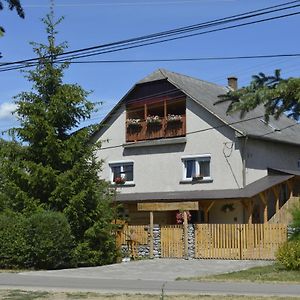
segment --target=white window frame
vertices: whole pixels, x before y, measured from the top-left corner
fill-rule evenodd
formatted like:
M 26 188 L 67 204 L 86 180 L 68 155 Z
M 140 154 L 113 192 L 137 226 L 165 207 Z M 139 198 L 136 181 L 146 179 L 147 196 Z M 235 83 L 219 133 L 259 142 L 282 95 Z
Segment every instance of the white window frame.
M 114 175 L 112 168 L 113 167 L 121 167 L 121 172 L 125 171 L 123 169 L 125 165 L 132 165 L 133 171 L 133 180 L 131 181 L 127 181 L 127 179 L 123 185 L 130 185 L 134 184 L 134 161 L 130 160 L 124 160 L 122 161 L 112 161 L 108 163 L 110 170 L 110 180 L 111 184 L 115 185 L 117 184 L 113 181 Z
M 212 181 L 211 170 L 211 154 L 203 154 L 199 155 L 191 155 L 183 156 L 181 157 L 182 163 L 182 180 L 186 182 L 192 182 L 193 180 L 193 178 L 187 178 L 186 175 L 187 174 L 186 161 L 191 160 L 197 161 L 199 163 L 196 163 L 196 174 L 200 174 L 200 162 L 203 161 L 209 161 L 209 174 L 210 176 L 203 177 L 201 180 L 201 182 L 205 182 Z

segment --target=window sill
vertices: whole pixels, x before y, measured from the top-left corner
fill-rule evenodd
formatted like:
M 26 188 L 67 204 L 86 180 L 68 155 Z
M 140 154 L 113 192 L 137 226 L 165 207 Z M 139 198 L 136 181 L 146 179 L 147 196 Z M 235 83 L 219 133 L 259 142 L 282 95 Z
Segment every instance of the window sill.
M 131 183 L 119 184 L 111 183 L 111 186 L 114 187 L 134 187 L 135 185 L 135 183 Z
M 183 184 L 198 184 L 205 183 L 209 183 L 213 182 L 213 179 L 209 178 L 211 179 L 203 179 L 194 181 L 190 180 L 182 180 L 178 183 Z

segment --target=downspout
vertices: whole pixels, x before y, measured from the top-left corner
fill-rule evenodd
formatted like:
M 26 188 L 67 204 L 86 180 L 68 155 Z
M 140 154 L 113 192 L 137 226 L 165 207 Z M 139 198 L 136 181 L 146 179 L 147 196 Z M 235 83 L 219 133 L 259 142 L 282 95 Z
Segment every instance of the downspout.
M 246 185 L 246 160 L 247 150 L 246 152 L 247 146 L 248 136 L 245 136 L 244 143 L 243 142 L 242 159 L 242 185 L 244 189 Z

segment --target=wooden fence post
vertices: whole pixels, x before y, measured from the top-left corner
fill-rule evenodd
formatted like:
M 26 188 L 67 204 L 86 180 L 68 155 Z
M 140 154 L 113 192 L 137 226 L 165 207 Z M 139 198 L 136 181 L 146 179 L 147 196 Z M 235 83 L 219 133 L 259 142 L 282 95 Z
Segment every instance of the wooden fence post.
M 149 254 L 150 258 L 151 258 L 155 257 L 153 255 L 154 244 L 153 231 L 154 227 L 153 222 L 153 213 L 154 212 L 150 211 L 150 223 L 149 230 L 150 232 L 149 245 L 150 243 L 149 248 Z
M 183 224 L 184 230 L 183 229 L 184 235 L 184 258 L 187 259 L 188 259 L 188 224 L 187 211 L 184 211 L 183 214 L 184 220 Z

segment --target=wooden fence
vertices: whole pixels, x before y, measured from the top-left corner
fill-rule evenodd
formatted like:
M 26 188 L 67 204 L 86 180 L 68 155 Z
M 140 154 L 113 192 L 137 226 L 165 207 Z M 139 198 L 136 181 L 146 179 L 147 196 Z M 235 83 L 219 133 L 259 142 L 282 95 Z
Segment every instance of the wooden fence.
M 184 253 L 195 253 L 191 256 L 195 258 L 216 259 L 274 259 L 276 251 L 281 244 L 287 240 L 287 226 L 282 224 L 194 224 L 194 238 L 189 237 L 189 247 L 194 249 L 194 251 L 185 251 L 184 234 L 184 230 L 183 225 L 164 225 L 160 227 L 160 257 L 165 258 L 180 258 L 184 257 Z M 130 246 L 133 256 L 137 255 L 136 249 L 141 245 L 149 245 L 149 238 L 148 233 L 144 225 L 125 225 L 120 236 L 121 244 Z
M 183 226 L 181 225 L 164 225 L 166 226 L 161 226 L 161 257 L 164 258 L 182 258 L 183 256 L 184 251 L 183 234 Z
M 276 251 L 280 245 L 287 240 L 287 229 L 286 225 L 278 224 L 197 224 L 195 230 L 195 258 L 207 258 L 230 259 L 274 259 Z
M 125 244 L 124 245 L 131 241 L 133 241 L 138 244 L 142 244 L 144 245 L 148 244 L 148 233 L 145 229 L 145 226 L 143 225 L 125 225 L 121 234 L 121 244 Z

